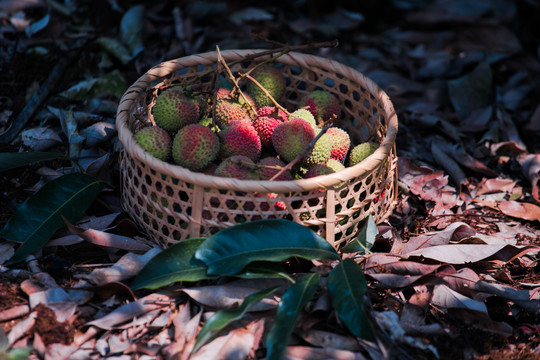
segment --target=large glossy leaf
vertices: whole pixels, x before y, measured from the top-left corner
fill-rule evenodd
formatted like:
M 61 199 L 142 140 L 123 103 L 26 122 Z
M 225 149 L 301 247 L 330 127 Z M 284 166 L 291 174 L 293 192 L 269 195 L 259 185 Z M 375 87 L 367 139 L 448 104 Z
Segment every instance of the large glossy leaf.
M 310 274 L 301 278 L 284 293 L 278 306 L 274 322 L 267 336 L 266 342 L 267 350 L 267 360 L 277 360 L 281 359 L 287 344 L 289 338 L 293 332 L 295 323 L 301 311 L 304 307 L 312 298 L 317 288 L 320 278 L 320 274 Z
M 373 245 L 375 241 L 376 236 L 379 232 L 375 222 L 371 214 L 370 214 L 365 223 L 362 227 L 356 239 L 349 243 L 344 247 L 342 248 L 342 252 L 357 252 L 364 253 L 368 251 Z
M 11 169 L 28 165 L 36 162 L 49 160 L 61 158 L 67 158 L 64 154 L 60 153 L 52 152 L 20 152 L 16 153 L 0 153 L 0 172 Z
M 102 189 L 103 182 L 84 174 L 68 174 L 51 181 L 27 199 L 17 210 L 0 232 L 0 236 L 4 237 L 9 240 L 23 243 L 15 253 L 10 262 L 17 262 L 23 260 L 27 255 L 31 254 L 44 245 L 57 230 L 65 225 L 62 215 L 71 223 L 81 217 Z
M 261 220 L 237 225 L 223 230 L 211 236 L 199 248 L 195 254 L 196 258 L 207 264 L 209 274 L 216 275 L 234 275 L 242 271 L 247 264 L 256 261 L 267 261 L 278 262 L 294 256 L 310 260 L 315 259 L 339 259 L 338 255 L 331 245 L 313 231 L 301 225 L 290 221 L 278 219 L 279 220 Z
M 366 280 L 360 268 L 353 259 L 345 259 L 336 266 L 329 274 L 327 284 L 332 304 L 338 315 L 341 320 L 354 335 L 365 339 L 374 340 L 373 329 L 371 323 L 366 315 L 364 305 L 364 296 L 367 289 L 367 285 Z
M 242 303 L 238 308 L 231 310 L 219 310 L 207 321 L 197 336 L 195 344 L 192 353 L 194 353 L 214 337 L 224 328 L 232 322 L 242 318 L 250 306 L 256 303 L 262 299 L 268 296 L 280 288 L 280 285 L 251 294 L 246 297 Z
M 204 263 L 198 260 L 194 256 L 195 252 L 200 245 L 207 239 L 205 238 L 191 238 L 177 243 L 164 250 L 151 259 L 143 268 L 136 277 L 131 287 L 134 290 L 143 288 L 152 289 L 156 289 L 178 281 L 197 281 L 208 278 L 206 273 L 207 267 Z

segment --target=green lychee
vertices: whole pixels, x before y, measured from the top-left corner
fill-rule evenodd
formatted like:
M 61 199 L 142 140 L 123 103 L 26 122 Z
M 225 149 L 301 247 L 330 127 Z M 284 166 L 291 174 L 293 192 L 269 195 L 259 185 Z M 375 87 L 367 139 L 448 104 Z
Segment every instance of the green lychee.
M 156 125 L 170 132 L 175 132 L 186 125 L 198 122 L 197 121 L 199 116 L 199 107 L 195 100 L 187 97 L 183 92 L 182 89 L 173 87 L 166 90 L 158 96 L 154 105 L 152 108 L 152 112 Z
M 259 179 L 256 171 L 254 162 L 249 158 L 245 156 L 241 155 L 237 155 L 226 158 L 222 161 L 215 171 L 215 176 L 227 177 L 231 177 L 246 180 L 257 180 Z
M 333 169 L 325 164 L 316 164 L 312 166 L 311 166 L 307 172 L 304 176 L 305 179 L 310 178 L 318 176 L 331 174 L 336 172 Z
M 203 169 L 217 157 L 219 151 L 220 145 L 218 136 L 210 129 L 200 124 L 191 124 L 180 129 L 174 138 L 172 150 L 173 159 L 175 163 L 188 169 L 194 171 L 199 171 Z
M 137 132 L 134 136 L 136 141 L 144 150 L 152 155 L 162 161 L 168 161 L 170 157 L 172 145 L 172 140 L 170 136 L 167 131 L 159 127 L 151 126 L 153 127 L 146 127 Z
M 316 121 L 312 113 L 306 109 L 298 109 L 296 110 L 290 114 L 292 119 L 293 118 L 300 118 L 306 121 L 312 126 L 314 130 L 318 129 Z
M 286 166 L 285 163 L 276 157 L 266 157 L 262 159 L 257 163 L 258 167 L 257 170 L 260 180 L 269 180 L 276 174 L 280 171 L 280 169 Z M 293 180 L 291 172 L 287 170 L 287 171 L 283 172 L 279 177 L 274 180 L 278 181 L 284 181 Z
M 308 106 L 308 110 L 313 114 L 318 123 L 328 121 L 334 114 L 337 117 L 334 123 L 338 123 L 340 119 L 341 113 L 339 101 L 337 97 L 330 93 L 326 91 L 322 90 L 316 90 L 305 96 L 300 102 L 298 107 L 303 107 Z
M 239 120 L 233 122 L 226 128 L 219 133 L 220 141 L 221 139 L 220 157 L 223 159 L 236 155 L 242 155 L 247 157 L 254 161 L 259 160 L 261 153 L 261 141 L 257 132 L 249 120 Z
M 353 166 L 359 163 L 369 156 L 375 152 L 379 145 L 375 143 L 371 142 L 364 142 L 354 147 L 351 151 L 349 158 L 349 166 Z
M 330 136 L 325 132 L 317 141 L 314 146 L 311 152 L 305 161 L 306 165 L 310 166 L 316 164 L 324 164 L 328 161 L 330 157 L 332 144 Z M 320 130 L 315 132 L 317 133 L 321 131 Z
M 279 70 L 269 65 L 262 65 L 254 70 L 251 75 L 277 102 L 281 101 L 285 94 L 286 88 L 286 81 L 283 73 Z M 272 106 L 272 102 L 260 88 L 254 83 L 250 81 L 247 86 L 247 92 L 255 101 L 259 107 Z
M 335 159 L 332 159 L 332 158 L 327 161 L 326 165 L 332 169 L 336 172 L 338 172 L 344 169 L 345 169 L 345 167 L 342 163 Z
M 295 118 L 279 124 L 275 129 L 272 135 L 272 142 L 275 150 L 285 162 L 290 162 L 304 151 L 315 136 L 315 133 L 313 129 L 304 119 Z
M 341 162 L 345 157 L 350 147 L 350 137 L 348 133 L 344 130 L 336 127 L 332 127 L 327 130 L 327 134 L 330 136 L 332 145 L 331 150 L 330 158 L 335 159 Z

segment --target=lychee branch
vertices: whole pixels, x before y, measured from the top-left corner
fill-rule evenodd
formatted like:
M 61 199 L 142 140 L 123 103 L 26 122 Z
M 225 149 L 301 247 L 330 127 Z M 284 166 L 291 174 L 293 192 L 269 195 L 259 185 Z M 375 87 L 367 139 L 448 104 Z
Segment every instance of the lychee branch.
M 241 90 L 238 84 L 238 82 L 235 78 L 226 62 L 223 58 L 219 49 L 219 46 L 216 46 L 216 49 L 218 57 L 218 61 L 225 69 L 227 73 L 228 77 L 228 78 L 233 84 L 236 90 L 242 98 L 244 101 L 244 105 L 248 105 L 246 107 L 250 113 L 253 117 L 256 116 L 256 111 L 251 103 L 246 97 Z
M 333 48 L 339 45 L 337 38 L 336 40 L 317 43 L 298 45 L 284 46 L 280 48 L 272 49 L 259 52 L 253 53 L 232 61 L 229 63 L 229 67 L 246 61 L 250 61 L 257 58 L 265 56 L 272 55 L 279 53 L 278 57 L 273 57 L 271 61 L 275 60 L 275 58 L 279 57 L 292 51 L 310 50 L 320 48 Z M 192 81 L 194 82 L 212 73 L 217 71 L 217 69 L 211 69 L 198 74 Z
M 270 181 L 274 180 L 283 174 L 285 171 L 290 170 L 312 150 L 316 143 L 326 132 L 332 126 L 332 122 L 338 117 L 334 114 L 331 119 L 332 121 L 326 124 L 310 143 L 306 147 L 302 153 L 301 153 L 284 167 L 275 174 L 269 179 Z
M 270 99 L 275 106 L 276 107 L 282 110 L 287 116 L 291 116 L 291 114 L 273 98 L 271 94 L 255 79 L 250 75 L 248 73 L 244 74 L 240 74 L 238 75 L 242 78 L 246 77 L 247 78 L 255 84 L 266 96 L 266 97 Z

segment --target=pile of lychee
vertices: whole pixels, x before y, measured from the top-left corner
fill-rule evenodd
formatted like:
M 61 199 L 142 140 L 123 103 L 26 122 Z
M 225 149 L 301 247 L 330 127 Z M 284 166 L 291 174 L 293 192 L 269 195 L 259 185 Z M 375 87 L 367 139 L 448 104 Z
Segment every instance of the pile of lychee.
M 161 92 L 157 97 L 151 111 L 154 124 L 143 128 L 135 134 L 136 141 L 146 152 L 163 161 L 168 161 L 193 171 L 217 176 L 251 180 L 292 180 L 330 174 L 355 165 L 373 153 L 379 145 L 372 142 L 362 143 L 351 149 L 351 140 L 349 134 L 339 126 L 341 111 L 338 98 L 326 90 L 315 90 L 301 99 L 296 109 L 286 109 L 280 106 L 286 95 L 286 79 L 281 71 L 269 64 L 255 67 L 250 76 L 259 83 L 251 81 L 242 90 L 221 88 L 211 95 L 195 92 L 183 86 L 171 86 Z M 325 124 L 332 124 L 314 145 L 312 143 Z M 279 171 L 293 160 L 295 164 L 285 171 Z

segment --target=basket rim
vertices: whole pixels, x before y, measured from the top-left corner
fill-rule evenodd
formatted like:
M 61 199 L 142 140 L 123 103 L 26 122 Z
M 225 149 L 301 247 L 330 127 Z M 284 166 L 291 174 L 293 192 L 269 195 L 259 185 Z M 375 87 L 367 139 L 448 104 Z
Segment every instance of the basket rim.
M 125 150 L 130 156 L 149 165 L 154 170 L 182 181 L 186 181 L 204 187 L 217 188 L 227 190 L 283 193 L 288 192 L 307 191 L 332 187 L 366 173 L 370 173 L 386 159 L 394 147 L 398 128 L 398 121 L 396 112 L 387 94 L 373 81 L 358 71 L 336 61 L 313 55 L 294 52 L 290 52 L 276 59 L 276 63 L 282 63 L 287 65 L 305 67 L 316 66 L 340 75 L 349 78 L 368 89 L 371 94 L 382 103 L 386 119 L 387 130 L 381 143 L 375 152 L 359 163 L 355 165 L 331 174 L 305 179 L 282 181 L 256 180 L 245 180 L 221 177 L 192 171 L 178 165 L 162 161 L 154 157 L 145 151 L 137 144 L 128 124 L 130 104 L 137 100 L 139 94 L 151 86 L 152 82 L 181 69 L 191 66 L 216 64 L 218 56 L 217 50 L 183 57 L 163 62 L 153 67 L 135 81 L 126 91 L 120 101 L 116 116 L 116 125 L 119 139 Z M 220 50 L 223 58 L 228 61 L 238 59 L 256 53 L 269 50 L 265 49 L 256 49 L 238 50 Z

